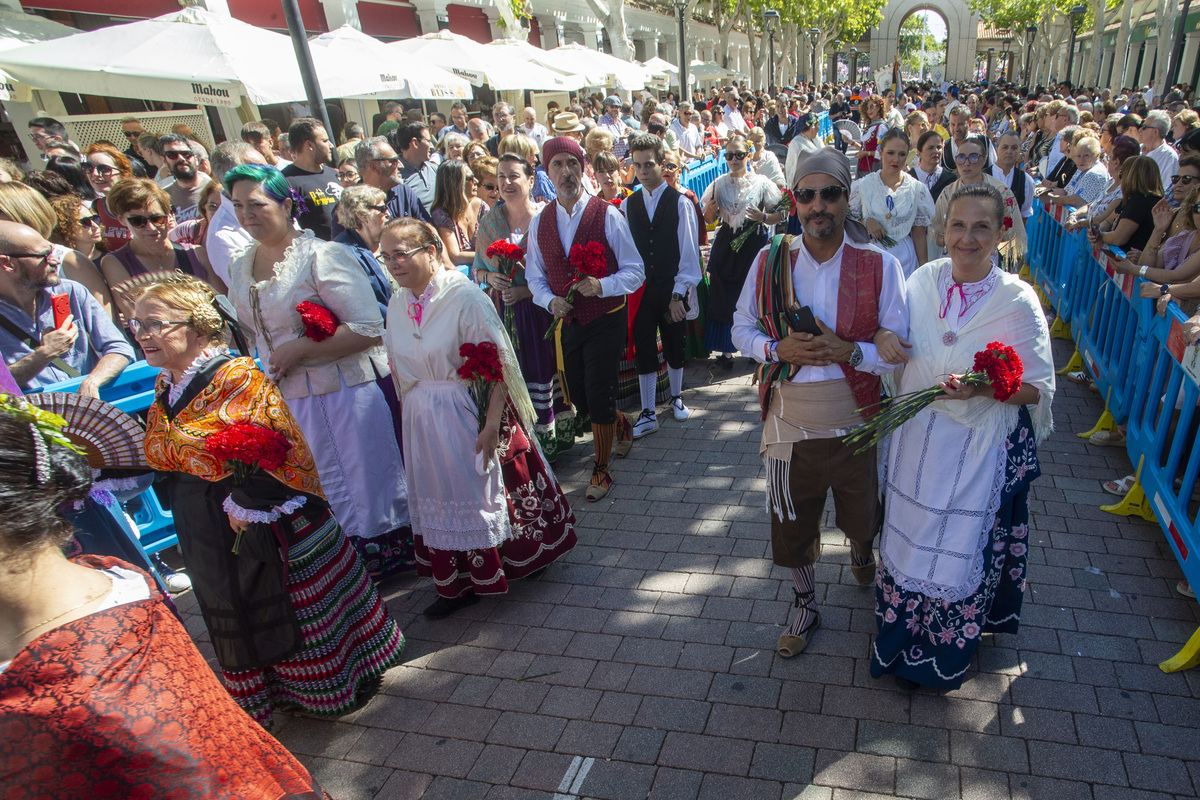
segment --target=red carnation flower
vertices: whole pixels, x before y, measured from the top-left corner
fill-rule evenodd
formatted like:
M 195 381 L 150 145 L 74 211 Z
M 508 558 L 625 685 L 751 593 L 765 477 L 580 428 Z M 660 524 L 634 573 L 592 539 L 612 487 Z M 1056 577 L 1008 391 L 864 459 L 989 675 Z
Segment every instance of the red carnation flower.
M 334 334 L 339 324 L 339 320 L 329 309 L 314 303 L 306 301 L 296 306 L 305 327 L 305 336 L 313 341 L 318 342 L 322 341 Z
M 209 436 L 205 441 L 205 450 L 223 462 L 231 471 L 237 484 L 243 483 L 250 474 L 259 469 L 269 472 L 281 468 L 293 446 L 283 434 L 275 430 L 251 423 L 237 423 Z
M 503 381 L 503 367 L 497 344 L 485 341 L 478 343 L 465 343 L 460 346 L 460 353 L 465 359 L 463 364 L 456 370 L 458 377 L 468 383 L 468 390 L 474 403 L 479 430 L 483 430 L 488 412 L 493 384 Z

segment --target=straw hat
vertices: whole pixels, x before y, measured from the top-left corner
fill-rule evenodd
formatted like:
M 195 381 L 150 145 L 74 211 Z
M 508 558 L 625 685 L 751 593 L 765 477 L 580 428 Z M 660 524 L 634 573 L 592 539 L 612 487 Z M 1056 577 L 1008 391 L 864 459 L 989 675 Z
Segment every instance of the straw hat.
M 551 132 L 557 135 L 580 132 L 584 131 L 585 127 L 580 123 L 578 115 L 572 112 L 561 112 L 555 116 L 553 125 Z

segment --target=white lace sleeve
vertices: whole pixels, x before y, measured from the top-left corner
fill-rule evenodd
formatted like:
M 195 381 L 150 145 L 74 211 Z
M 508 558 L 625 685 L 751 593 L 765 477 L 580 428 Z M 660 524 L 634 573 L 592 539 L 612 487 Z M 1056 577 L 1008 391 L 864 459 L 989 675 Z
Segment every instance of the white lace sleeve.
M 234 502 L 231 496 L 225 499 L 222 506 L 228 515 L 243 522 L 262 523 L 271 523 L 286 515 L 294 512 L 306 504 L 307 497 L 299 495 L 278 506 L 273 507 L 269 512 L 260 510 L 246 509 Z
M 366 277 L 348 247 L 335 242 L 324 242 L 317 247 L 312 272 L 313 280 L 322 305 L 334 313 L 340 322 L 358 335 L 370 338 L 382 337 L 385 323 Z

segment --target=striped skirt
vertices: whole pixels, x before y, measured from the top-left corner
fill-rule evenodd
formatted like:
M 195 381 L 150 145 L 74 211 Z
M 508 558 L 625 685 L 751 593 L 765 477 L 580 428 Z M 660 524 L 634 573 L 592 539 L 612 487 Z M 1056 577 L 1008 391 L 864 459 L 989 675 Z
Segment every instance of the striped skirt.
M 298 543 L 288 550 L 287 590 L 300 625 L 304 645 L 293 655 L 266 668 L 223 672 L 225 684 L 235 701 L 261 725 L 269 725 L 274 710 L 296 710 L 313 715 L 338 716 L 357 708 L 359 693 L 371 680 L 399 662 L 405 639 L 370 579 L 359 556 L 349 543 L 329 510 L 295 530 Z

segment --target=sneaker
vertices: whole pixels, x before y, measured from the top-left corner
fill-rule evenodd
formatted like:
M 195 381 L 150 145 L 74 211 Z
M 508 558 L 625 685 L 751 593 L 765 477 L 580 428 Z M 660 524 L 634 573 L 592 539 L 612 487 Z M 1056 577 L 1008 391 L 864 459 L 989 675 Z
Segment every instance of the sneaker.
M 658 429 L 658 426 L 655 413 L 648 409 L 644 409 L 632 427 L 632 435 L 634 439 L 637 439 L 654 432 Z
M 192 588 L 192 583 L 190 579 L 186 574 L 179 572 L 173 572 L 163 576 L 164 583 L 169 592 L 173 594 L 177 594 L 188 590 Z
M 683 402 L 681 396 L 677 395 L 670 398 L 669 404 L 675 420 L 680 421 L 687 420 L 690 416 L 690 410 Z

